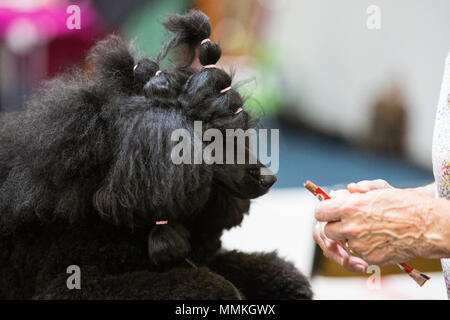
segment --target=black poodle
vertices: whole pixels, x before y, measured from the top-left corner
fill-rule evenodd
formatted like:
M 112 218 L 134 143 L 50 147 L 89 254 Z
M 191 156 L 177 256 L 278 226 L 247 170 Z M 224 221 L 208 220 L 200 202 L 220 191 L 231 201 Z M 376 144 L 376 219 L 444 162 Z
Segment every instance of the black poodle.
M 257 122 L 242 108 L 243 102 L 238 92 L 231 88 L 231 76 L 214 65 L 221 56 L 220 46 L 208 39 L 211 29 L 207 16 L 196 10 L 183 15 L 171 15 L 164 24 L 171 36 L 156 60 L 141 58 L 117 36 L 111 36 L 97 44 L 90 52 L 82 69 L 75 69 L 45 83 L 31 98 L 24 112 L 3 114 L 0 123 L 0 298 L 9 299 L 311 299 L 312 293 L 308 281 L 293 265 L 278 258 L 274 253 L 256 254 L 222 251 L 220 239 L 223 230 L 240 224 L 249 207 L 250 199 L 264 194 L 276 180 L 272 175 L 260 175 L 261 163 L 227 164 L 174 164 L 171 153 L 176 142 L 170 138 L 174 130 L 182 128 L 194 135 L 193 121 L 202 121 L 204 128 L 215 128 L 219 130 L 253 128 Z M 68 287 L 68 266 L 79 266 L 81 289 Z M 171 52 L 182 61 L 169 69 L 160 69 L 160 62 Z M 189 67 L 197 55 L 203 67 L 200 71 Z

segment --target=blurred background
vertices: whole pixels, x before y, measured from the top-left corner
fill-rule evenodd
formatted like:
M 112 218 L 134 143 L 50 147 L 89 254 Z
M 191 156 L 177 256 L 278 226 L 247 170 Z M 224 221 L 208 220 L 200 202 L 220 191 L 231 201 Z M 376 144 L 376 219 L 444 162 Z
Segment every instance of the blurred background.
M 118 1 L 98 0 L 71 1 L 62 0 L 0 0 L 0 112 L 20 110 L 33 89 L 42 81 L 76 64 L 81 65 L 88 49 L 107 34 L 114 32 L 134 41 L 141 54 L 155 58 L 166 36 L 160 23 L 168 13 L 182 13 L 191 8 L 197 8 L 209 15 L 213 28 L 212 39 L 221 44 L 223 55 L 219 63 L 225 70 L 236 71 L 235 82 L 242 81 L 246 83 L 238 89 L 248 98 L 245 107 L 260 116 L 264 128 L 278 128 L 280 132 L 278 181 L 270 193 L 256 201 L 242 226 L 226 233 L 223 239 L 226 247 L 250 251 L 276 250 L 310 276 L 317 299 L 350 298 L 446 298 L 439 261 L 419 259 L 411 263 L 423 271 L 433 274 L 432 280 L 420 289 L 394 266 L 382 267 L 382 286 L 375 289 L 366 283 L 370 275 L 351 275 L 323 257 L 312 241 L 313 210 L 317 200 L 302 189 L 303 182 L 309 179 L 328 190 L 340 188 L 351 182 L 367 179 L 383 178 L 396 187 L 414 187 L 432 182 L 431 147 L 434 119 L 445 59 L 449 49 L 450 4 L 449 0 L 379 0 L 375 1 L 355 0 L 137 0 Z M 80 26 L 73 23 L 68 28 L 67 19 L 74 13 L 73 4 L 80 8 Z M 376 5 L 379 11 L 374 15 L 370 5 Z M 378 19 L 375 29 L 369 22 Z

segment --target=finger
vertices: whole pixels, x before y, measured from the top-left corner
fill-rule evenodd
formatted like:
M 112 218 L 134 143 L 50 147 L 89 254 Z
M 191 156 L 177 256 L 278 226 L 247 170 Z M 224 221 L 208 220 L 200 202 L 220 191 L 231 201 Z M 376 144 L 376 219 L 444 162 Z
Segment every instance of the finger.
M 314 227 L 313 233 L 313 237 L 314 241 L 318 243 L 319 241 L 323 241 L 323 239 L 320 234 L 321 232 L 321 228 L 320 223 L 316 223 L 316 225 Z
M 328 222 L 324 228 L 324 232 L 326 237 L 336 241 L 341 240 L 353 239 L 355 236 L 349 232 L 349 227 L 348 229 L 347 223 L 339 222 Z
M 365 273 L 369 265 L 367 262 L 360 258 L 355 256 L 350 256 L 345 266 L 344 267 L 348 270 L 354 272 L 356 272 Z
M 343 196 L 348 195 L 350 194 L 349 190 L 345 189 L 341 189 L 339 190 L 334 190 L 330 191 L 329 195 L 331 198 L 335 198 Z
M 329 251 L 329 248 L 333 246 L 336 242 L 326 237 L 324 231 L 324 227 L 326 223 L 317 223 L 314 229 L 314 240 L 321 246 L 322 250 Z
M 325 233 L 324 232 L 324 228 L 326 224 L 327 223 L 322 222 L 318 222 L 316 225 L 319 233 L 319 235 L 324 242 L 326 239 Z
M 377 180 L 364 180 L 357 183 L 350 183 L 347 187 L 348 191 L 351 193 L 365 193 L 372 190 L 391 188 L 391 186 L 385 180 L 379 179 L 375 179 Z
M 339 263 L 340 259 L 338 256 L 340 253 L 337 251 L 336 242 L 332 240 L 331 241 L 327 241 L 327 239 L 321 237 L 316 234 L 315 235 L 315 239 L 317 243 L 322 250 L 325 257 L 329 258 L 338 263 Z
M 343 246 L 342 246 L 335 241 L 327 238 L 326 237 L 323 231 L 325 223 L 317 223 L 314 229 L 314 239 L 319 246 L 323 252 L 324 256 L 335 262 L 339 264 L 349 271 L 352 272 L 363 272 L 367 269 L 368 265 L 363 259 L 356 257 L 350 255 Z
M 318 222 L 316 225 L 318 234 L 322 241 L 325 241 L 326 239 L 326 237 L 324 231 L 324 227 L 326 223 L 322 222 Z
M 344 262 L 343 267 L 352 272 L 366 272 L 367 269 L 369 265 L 366 261 L 361 258 L 348 254 L 348 258 L 344 260 Z M 344 256 L 343 251 L 348 252 L 344 247 L 340 246 L 339 251 L 340 251 L 342 256 Z
M 316 220 L 326 222 L 335 221 L 339 221 L 345 214 L 347 210 L 348 196 L 341 196 L 343 197 L 334 198 L 327 200 L 319 202 L 315 210 L 315 216 Z
M 317 223 L 314 229 L 313 237 L 315 241 L 319 246 L 322 250 L 324 255 L 327 257 L 328 257 L 328 248 L 329 244 L 327 244 L 325 238 L 321 236 L 320 225 L 318 224 Z
M 350 272 L 354 272 L 363 273 L 367 269 L 368 265 L 365 261 L 360 258 L 351 255 L 341 246 L 338 243 L 334 242 L 334 244 L 328 248 L 327 254 L 328 258 L 332 260 L 340 265 Z
M 354 272 L 365 272 L 369 266 L 368 263 L 361 258 L 351 255 L 349 252 L 343 245 L 337 244 L 337 250 L 339 255 L 344 258 L 342 262 L 342 266 L 349 271 Z
M 316 226 L 314 228 L 313 233 L 313 237 L 314 241 L 320 245 L 319 242 L 320 242 L 324 241 L 320 238 L 319 231 L 317 229 L 317 223 Z
M 357 184 L 358 183 L 351 183 L 347 185 L 347 188 L 350 193 L 363 193 L 367 192 L 362 186 Z
M 329 248 L 337 243 L 336 241 L 329 238 L 325 235 L 325 230 L 324 230 L 326 223 L 322 222 L 320 222 L 320 237 L 324 243 L 327 247 L 328 248 Z

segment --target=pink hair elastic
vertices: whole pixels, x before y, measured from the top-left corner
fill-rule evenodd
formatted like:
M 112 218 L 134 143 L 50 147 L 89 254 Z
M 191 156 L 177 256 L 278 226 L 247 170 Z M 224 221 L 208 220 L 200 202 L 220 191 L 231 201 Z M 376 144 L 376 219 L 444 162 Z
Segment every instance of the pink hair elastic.
M 234 114 L 238 114 L 243 111 L 242 107 L 239 107 Z
M 155 76 L 159 76 L 162 72 L 163 71 L 159 70 L 155 73 Z
M 211 65 L 206 65 L 203 67 L 207 69 L 210 68 L 216 68 L 216 65 L 215 64 L 209 64 Z
M 205 39 L 201 41 L 201 45 L 205 44 L 206 43 L 212 41 L 208 38 Z
M 154 224 L 159 225 L 163 225 L 168 224 L 168 221 L 166 220 L 162 221 L 156 221 L 156 223 Z
M 221 90 L 220 92 L 221 94 L 226 92 L 232 89 L 232 87 L 230 86 L 228 87 L 227 87 Z

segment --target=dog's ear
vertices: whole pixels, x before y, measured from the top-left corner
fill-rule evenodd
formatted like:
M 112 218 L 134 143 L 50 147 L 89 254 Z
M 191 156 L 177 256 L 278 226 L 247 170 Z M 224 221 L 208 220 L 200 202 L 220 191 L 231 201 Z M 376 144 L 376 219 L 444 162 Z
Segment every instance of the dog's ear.
M 167 224 L 158 225 L 158 224 L 153 227 L 149 234 L 148 241 L 148 250 L 151 261 L 158 266 L 168 266 L 179 262 L 186 258 L 190 251 L 189 234 L 188 230 L 178 223 L 174 225 L 167 221 Z
M 204 164 L 176 163 L 174 148 L 185 142 L 191 148 L 187 138 L 181 142 L 173 137 L 175 130 L 185 129 L 185 136 L 194 136 L 194 129 L 182 111 L 174 108 L 163 108 L 153 105 L 152 101 L 141 97 L 126 97 L 117 102 L 120 113 L 111 130 L 114 134 L 112 138 L 114 143 L 111 148 L 114 152 L 105 167 L 106 174 L 98 186 L 94 196 L 94 206 L 103 218 L 116 224 L 125 225 L 130 225 L 130 219 L 134 219 L 133 226 L 151 226 L 160 213 L 164 212 L 164 217 L 171 221 L 179 221 L 200 209 L 208 199 L 212 177 L 212 169 Z M 183 150 L 179 152 L 188 152 Z
M 90 51 L 86 59 L 88 71 L 97 79 L 98 79 L 104 83 L 109 83 L 113 89 L 115 88 L 125 92 L 129 92 L 133 90 L 134 75 L 133 70 L 135 64 L 134 51 L 123 39 L 116 35 L 110 35 L 105 39 L 98 42 Z

